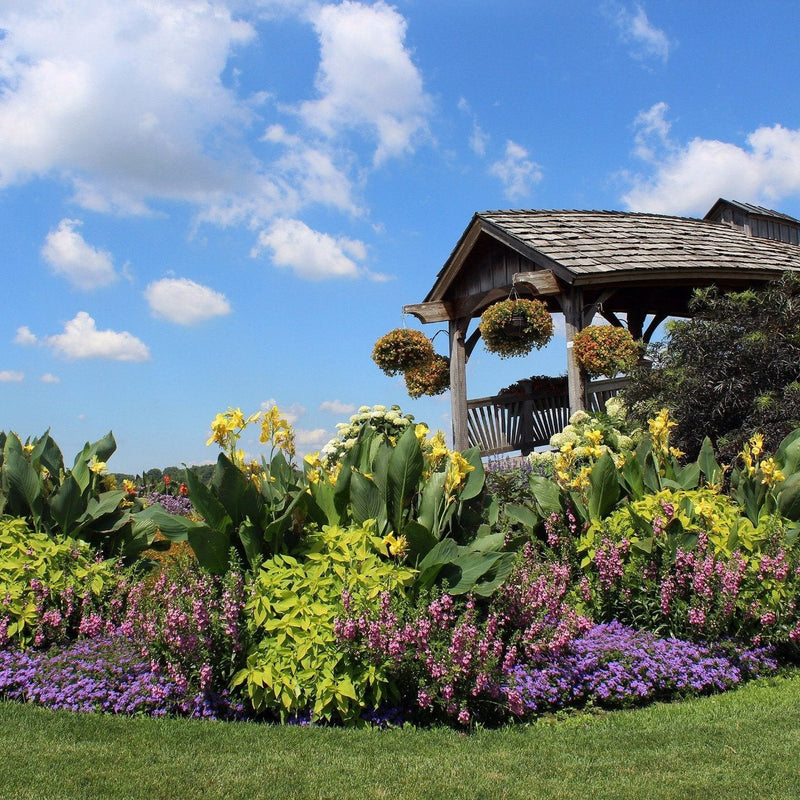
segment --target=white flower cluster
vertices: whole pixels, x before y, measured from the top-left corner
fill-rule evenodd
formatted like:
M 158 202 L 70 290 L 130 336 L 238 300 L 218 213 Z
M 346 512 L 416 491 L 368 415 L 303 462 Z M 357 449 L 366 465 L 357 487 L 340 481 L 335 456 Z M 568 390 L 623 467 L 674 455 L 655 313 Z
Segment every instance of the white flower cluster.
M 381 433 L 388 438 L 396 438 L 410 425 L 414 422 L 414 417 L 410 414 L 403 415 L 399 406 L 393 405 L 388 409 L 382 405 L 361 406 L 355 414 L 351 416 L 349 422 L 336 424 L 338 435 L 327 443 L 321 450 L 320 457 L 328 469 L 340 461 L 343 457 L 354 445 L 362 429 L 368 426 Z

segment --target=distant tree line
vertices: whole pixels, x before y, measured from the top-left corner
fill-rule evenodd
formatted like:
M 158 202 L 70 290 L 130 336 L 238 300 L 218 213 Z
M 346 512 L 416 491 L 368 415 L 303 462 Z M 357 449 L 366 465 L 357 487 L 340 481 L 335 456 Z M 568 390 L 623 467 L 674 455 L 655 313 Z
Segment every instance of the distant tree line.
M 176 490 L 181 484 L 186 482 L 187 467 L 168 466 L 162 469 L 154 468 L 148 469 L 139 474 L 114 473 L 118 485 L 120 485 L 123 479 L 131 480 L 138 485 L 142 485 L 160 490 L 164 489 L 166 485 Z M 194 465 L 188 467 L 203 483 L 209 484 L 216 464 Z M 169 482 L 166 481 L 166 476 L 169 476 Z

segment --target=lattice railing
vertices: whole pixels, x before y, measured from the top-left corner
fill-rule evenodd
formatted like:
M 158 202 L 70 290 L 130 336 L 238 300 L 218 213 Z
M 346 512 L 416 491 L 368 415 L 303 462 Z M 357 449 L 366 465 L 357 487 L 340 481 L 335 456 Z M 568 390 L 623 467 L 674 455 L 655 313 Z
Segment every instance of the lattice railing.
M 550 394 L 534 393 L 522 395 L 500 395 L 467 401 L 467 432 L 469 446 L 479 446 L 483 455 L 492 455 L 516 451 L 527 453 L 538 447 L 547 445 L 554 434 L 562 430 L 568 423 L 570 415 L 568 393 Z M 626 378 L 597 381 L 587 384 L 587 410 L 592 411 L 603 411 L 607 400 L 618 393 L 628 383 Z

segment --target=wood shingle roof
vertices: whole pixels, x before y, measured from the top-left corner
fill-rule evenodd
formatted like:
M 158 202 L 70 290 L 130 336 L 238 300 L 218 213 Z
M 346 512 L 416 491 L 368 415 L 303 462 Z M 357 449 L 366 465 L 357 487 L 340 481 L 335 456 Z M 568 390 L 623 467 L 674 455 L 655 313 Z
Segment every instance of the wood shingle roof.
M 728 224 L 705 219 L 610 211 L 505 210 L 477 213 L 438 276 L 425 301 L 443 300 L 479 239 L 487 236 L 500 242 L 537 268 L 550 269 L 565 284 L 601 286 L 701 278 L 705 280 L 735 278 L 734 282 L 767 280 L 786 270 L 800 270 L 800 247 L 754 236 Z

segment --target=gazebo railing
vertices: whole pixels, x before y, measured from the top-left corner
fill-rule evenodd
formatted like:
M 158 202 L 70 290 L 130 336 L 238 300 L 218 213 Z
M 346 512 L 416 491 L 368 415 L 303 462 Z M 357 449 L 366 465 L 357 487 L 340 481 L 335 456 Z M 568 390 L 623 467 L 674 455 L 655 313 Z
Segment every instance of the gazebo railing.
M 568 424 L 570 415 L 568 393 L 557 394 L 536 392 L 524 394 L 506 394 L 476 399 L 467 401 L 467 433 L 469 446 L 479 446 L 483 455 L 493 455 L 516 451 L 527 454 L 537 447 L 548 445 L 550 438 Z M 587 384 L 587 411 L 604 411 L 606 401 L 618 393 L 627 383 L 626 377 L 592 382 Z

